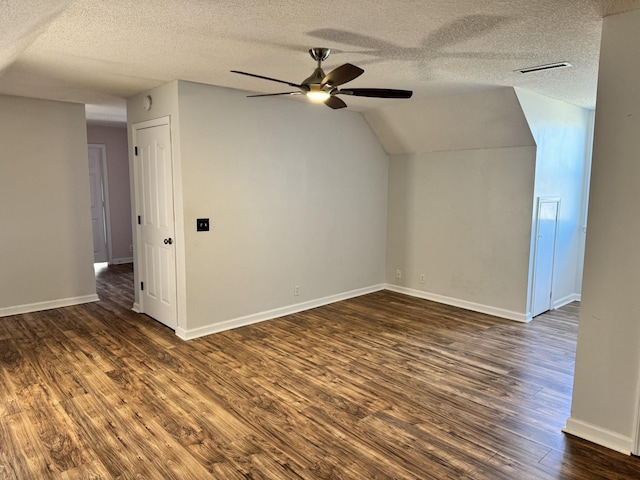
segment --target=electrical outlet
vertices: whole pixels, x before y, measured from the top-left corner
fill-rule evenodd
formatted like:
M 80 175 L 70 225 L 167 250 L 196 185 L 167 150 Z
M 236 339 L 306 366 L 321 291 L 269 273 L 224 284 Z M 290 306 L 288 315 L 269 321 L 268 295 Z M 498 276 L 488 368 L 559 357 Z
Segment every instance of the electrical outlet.
M 295 285 L 294 288 L 294 296 L 299 296 L 300 294 L 300 287 L 299 285 Z
M 133 245 L 130 245 L 130 253 L 133 253 Z
M 419 277 L 419 282 L 420 284 L 424 284 L 425 282 L 425 276 L 424 274 L 420 274 Z
M 401 269 L 397 269 L 396 272 L 396 279 L 401 279 L 402 277 L 402 273 Z

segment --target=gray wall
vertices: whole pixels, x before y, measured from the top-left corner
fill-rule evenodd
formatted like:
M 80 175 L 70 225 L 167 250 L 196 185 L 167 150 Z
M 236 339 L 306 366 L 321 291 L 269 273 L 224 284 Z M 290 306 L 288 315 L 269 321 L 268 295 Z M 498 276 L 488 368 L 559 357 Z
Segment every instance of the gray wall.
M 638 252 L 640 233 L 640 156 L 640 93 L 637 86 L 640 74 L 640 11 L 605 18 L 603 32 L 595 126 L 592 175 L 585 257 L 583 286 L 571 417 L 567 423 L 567 431 L 626 453 L 634 449 L 634 440 L 637 434 L 638 395 L 640 372 L 640 307 L 637 299 L 640 288 L 640 256 Z
M 179 185 L 176 194 L 183 239 L 176 237 L 184 246 L 184 258 L 178 257 L 178 268 L 184 272 L 185 289 L 179 302 L 186 304 L 180 327 L 185 336 L 205 333 L 232 326 L 297 305 L 305 306 L 370 289 L 383 288 L 385 264 L 386 200 L 388 157 L 360 113 L 333 111 L 323 106 L 279 99 L 247 99 L 242 92 L 186 82 L 177 82 L 177 110 L 170 115 L 180 122 L 172 141 L 179 137 L 179 152 L 174 148 L 174 164 L 179 170 Z M 198 217 L 210 217 L 212 229 L 207 233 L 196 233 L 195 224 Z M 143 112 L 135 113 L 140 98 L 130 99 L 130 123 L 145 119 Z M 300 296 L 293 296 L 294 285 L 300 285 Z
M 514 319 L 525 321 L 536 146 L 513 89 L 506 88 L 469 95 L 414 102 L 372 114 L 367 114 L 367 119 L 383 140 L 386 148 L 393 152 L 403 150 L 408 153 L 395 153 L 390 156 L 386 275 L 386 282 L 399 291 Z M 390 135 L 386 125 L 397 125 L 398 137 Z M 402 279 L 396 279 L 396 269 L 402 270 Z M 425 283 L 420 283 L 420 274 L 425 274 Z
M 86 126 L 83 105 L 14 97 L 0 96 L 0 304 L 0 316 L 95 300 L 96 289 L 93 268 L 93 253 L 89 191 Z

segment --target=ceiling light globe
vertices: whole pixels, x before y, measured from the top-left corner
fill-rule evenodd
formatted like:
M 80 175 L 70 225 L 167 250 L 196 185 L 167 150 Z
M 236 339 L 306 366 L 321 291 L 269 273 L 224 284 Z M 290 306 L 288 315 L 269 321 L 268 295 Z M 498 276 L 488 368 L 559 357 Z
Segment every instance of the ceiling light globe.
M 313 91 L 314 90 L 307 92 L 306 95 L 309 99 L 315 102 L 323 102 L 327 100 L 330 96 L 330 94 L 329 93 L 322 90 L 317 90 Z

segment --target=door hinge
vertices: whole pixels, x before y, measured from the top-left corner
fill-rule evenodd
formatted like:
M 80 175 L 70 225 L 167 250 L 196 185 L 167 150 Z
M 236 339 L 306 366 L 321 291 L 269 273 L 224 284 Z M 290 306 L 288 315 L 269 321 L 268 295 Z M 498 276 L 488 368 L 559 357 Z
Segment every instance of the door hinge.
M 136 145 L 134 148 L 134 155 L 137 156 L 138 156 L 138 148 Z
M 141 287 L 141 291 L 144 291 L 144 282 L 140 282 Z
M 141 217 L 139 214 L 137 217 L 137 221 L 138 225 L 141 225 Z

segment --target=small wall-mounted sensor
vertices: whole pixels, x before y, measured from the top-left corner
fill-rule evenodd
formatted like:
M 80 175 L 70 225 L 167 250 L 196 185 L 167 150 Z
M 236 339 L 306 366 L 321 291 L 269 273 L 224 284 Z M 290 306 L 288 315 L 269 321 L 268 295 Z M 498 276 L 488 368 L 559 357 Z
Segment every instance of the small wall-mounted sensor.
M 209 218 L 200 218 L 198 219 L 197 220 L 197 230 L 198 232 L 205 231 L 209 231 Z

